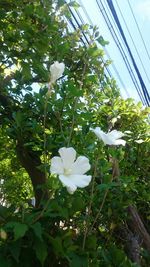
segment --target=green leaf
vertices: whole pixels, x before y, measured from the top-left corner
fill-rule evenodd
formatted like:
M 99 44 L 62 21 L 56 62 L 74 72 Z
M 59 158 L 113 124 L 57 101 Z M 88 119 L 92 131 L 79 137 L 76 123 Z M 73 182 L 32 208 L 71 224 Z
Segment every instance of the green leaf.
M 50 241 L 56 254 L 59 255 L 64 256 L 64 252 L 62 244 L 62 240 L 58 235 L 56 238 L 50 237 L 49 238 Z
M 38 222 L 31 226 L 32 230 L 33 228 L 34 233 L 36 236 L 37 237 L 41 240 L 39 241 L 43 241 L 42 234 L 42 228 L 40 223 Z
M 16 241 L 10 244 L 12 245 L 9 247 L 9 249 L 13 257 L 16 261 L 17 262 L 19 262 L 19 257 L 21 249 L 21 240 L 18 240 Z
M 36 254 L 37 258 L 40 262 L 42 265 L 42 267 L 44 263 L 48 253 L 47 251 L 47 247 L 46 244 L 38 239 L 36 239 L 35 242 L 34 247 Z
M 95 32 L 95 37 L 96 39 L 99 35 L 99 31 Z
M 84 207 L 85 205 L 84 199 L 78 196 L 74 199 L 74 200 L 72 204 L 72 208 L 73 212 L 81 211 Z
M 69 6 L 74 7 L 72 8 L 77 9 L 81 6 L 75 1 L 71 1 L 69 4 Z
M 88 267 L 88 261 L 87 256 L 81 255 L 83 256 L 79 256 L 75 254 L 74 254 L 72 258 L 72 260 L 70 266 L 71 267 Z
M 95 235 L 91 235 L 87 238 L 86 245 L 88 248 L 88 249 L 95 250 L 96 248 L 97 243 L 97 239 Z
M 16 240 L 23 237 L 28 229 L 28 226 L 24 224 L 18 223 L 17 222 L 14 228 L 14 233 L 15 237 L 14 235 L 15 239 Z
M 10 267 L 11 265 L 7 258 L 2 255 L 0 255 L 0 267 Z
M 22 71 L 23 79 L 28 80 L 29 78 L 30 80 L 32 76 L 31 75 L 30 65 L 28 63 L 22 62 Z
M 78 87 L 75 85 L 73 81 L 67 81 L 67 88 L 68 86 L 67 91 L 69 91 L 70 92 L 72 96 L 82 96 L 83 94 L 82 90 Z
M 109 43 L 107 40 L 106 42 L 102 36 L 101 36 L 96 40 L 103 46 L 110 44 Z
M 25 224 L 23 224 L 19 222 L 9 222 L 6 226 L 6 228 L 13 228 L 14 235 L 14 239 L 15 241 L 18 240 L 18 239 L 23 237 L 28 229 L 28 226 Z
M 32 91 L 34 89 L 30 86 L 28 86 L 24 89 L 28 91 Z
M 1 221 L 5 220 L 5 217 L 6 219 L 9 215 L 9 209 L 7 207 L 1 206 L 0 207 L 0 221 L 3 220 Z
M 97 186 L 98 189 L 101 190 L 105 190 L 110 189 L 114 187 L 118 186 L 118 184 L 114 182 L 106 184 L 104 184 L 104 183 Z
M 58 7 L 60 7 L 64 5 L 65 4 L 67 3 L 63 0 L 58 0 Z
M 19 111 L 15 112 L 13 112 L 13 117 L 17 125 L 17 127 L 20 127 L 21 128 L 23 124 L 24 120 L 25 117 L 23 113 Z

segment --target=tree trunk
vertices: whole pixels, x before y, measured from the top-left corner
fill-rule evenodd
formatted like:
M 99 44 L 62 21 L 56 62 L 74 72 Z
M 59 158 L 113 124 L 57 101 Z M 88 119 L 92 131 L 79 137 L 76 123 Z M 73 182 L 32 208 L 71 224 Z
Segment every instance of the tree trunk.
M 128 208 L 128 212 L 131 218 L 131 223 L 129 222 L 130 229 L 131 227 L 133 232 L 134 231 L 140 238 L 145 248 L 150 252 L 150 236 L 145 227 L 135 207 L 133 206 L 129 206 Z
M 31 150 L 30 151 L 22 144 L 18 143 L 16 148 L 18 157 L 19 161 L 20 159 L 21 164 L 25 169 L 29 175 L 31 179 L 35 195 L 36 203 L 36 207 L 40 207 L 38 206 L 42 205 L 42 200 L 47 200 L 48 198 L 48 191 L 46 188 L 46 178 L 45 173 L 44 173 L 38 168 L 41 164 L 41 161 L 39 157 Z
M 127 239 L 127 252 L 132 262 L 136 263 L 140 266 L 141 261 L 140 252 L 141 249 L 139 240 L 138 236 L 129 230 L 128 229 L 126 237 Z
M 139 265 L 140 267 L 141 259 L 141 254 L 140 256 L 141 249 L 139 236 L 135 233 L 128 227 L 127 223 L 125 223 L 120 227 L 116 228 L 115 234 L 116 238 L 120 243 L 120 240 L 128 257 L 131 261 Z
M 41 164 L 41 161 L 39 157 L 32 149 L 28 149 L 24 146 L 23 142 L 16 140 L 17 142 L 16 150 L 18 158 L 21 164 L 25 169 L 29 175 L 30 176 L 34 191 L 35 195 L 36 202 L 36 206 L 37 208 L 41 204 L 42 200 L 47 200 L 48 198 L 48 191 L 46 188 L 45 183 L 46 185 L 46 180 L 45 173 L 44 173 L 38 168 Z M 15 110 L 19 110 L 19 103 L 11 97 L 7 96 L 9 95 L 2 94 L 2 92 L 0 94 L 0 103 L 4 108 L 3 112 L 2 113 L 3 116 L 9 118 L 10 121 L 14 120 L 12 114 Z M 3 84 L 8 83 L 11 78 L 11 76 L 9 76 L 4 80 Z M 0 90 L 2 91 L 2 86 L 0 83 Z

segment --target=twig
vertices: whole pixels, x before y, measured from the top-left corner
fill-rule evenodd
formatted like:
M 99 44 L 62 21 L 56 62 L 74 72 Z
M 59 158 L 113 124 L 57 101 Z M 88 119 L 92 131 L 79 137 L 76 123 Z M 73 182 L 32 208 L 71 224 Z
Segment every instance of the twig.
M 46 137 L 46 131 L 45 133 L 46 128 L 46 124 L 47 110 L 48 96 L 46 95 L 45 103 L 44 108 L 44 122 L 43 120 L 44 128 L 44 167 L 45 177 L 46 175 L 46 160 L 47 162 L 46 157 L 46 140 L 47 142 Z
M 33 221 L 33 223 L 37 222 L 43 215 L 48 206 L 51 199 L 49 196 L 49 200 L 48 198 L 47 202 L 41 212 Z
M 76 97 L 74 104 L 73 111 L 72 123 L 71 126 L 70 133 L 67 146 L 71 145 L 70 144 L 70 143 L 72 136 L 74 126 L 75 122 L 75 112 L 78 100 L 79 97 Z M 88 64 L 84 64 L 83 73 L 82 74 L 82 78 L 80 83 L 80 87 L 79 90 L 81 90 L 83 86 L 83 82 L 86 69 L 87 65 Z
M 51 84 L 49 81 L 48 88 L 48 93 L 47 91 L 44 107 L 44 118 L 43 122 L 44 128 L 44 166 L 45 178 L 46 176 L 46 164 L 47 160 L 46 155 L 46 141 L 47 143 L 46 136 L 46 131 L 45 133 L 46 129 L 46 125 L 47 111 L 48 98 L 50 97 L 51 91 Z
M 109 191 L 109 190 L 108 188 L 105 192 L 105 193 L 103 197 L 103 199 L 98 212 L 90 229 L 89 232 L 91 232 L 100 215 L 102 210 L 107 196 Z M 116 175 L 116 173 L 119 173 L 119 168 L 118 163 L 116 159 L 113 159 L 113 165 L 114 163 L 113 168 L 112 176 L 110 182 L 111 183 L 113 181 L 114 177 L 118 177 Z M 115 169 L 117 168 L 118 170 Z
M 131 204 L 128 208 L 128 212 L 131 218 L 131 222 L 130 224 L 131 226 L 134 230 L 140 237 L 143 242 L 144 245 L 149 252 L 150 252 L 150 236 L 147 230 L 144 225 L 140 216 L 138 213 L 137 209 L 133 206 Z
M 94 192 L 94 184 L 97 170 L 98 158 L 99 160 L 98 156 L 94 167 L 94 171 L 92 183 L 91 193 L 90 197 L 90 201 L 88 209 L 88 218 L 85 229 L 83 241 L 83 246 L 82 244 L 83 251 L 85 247 L 85 244 L 88 232 L 89 226 L 89 221 L 91 210 L 93 198 Z

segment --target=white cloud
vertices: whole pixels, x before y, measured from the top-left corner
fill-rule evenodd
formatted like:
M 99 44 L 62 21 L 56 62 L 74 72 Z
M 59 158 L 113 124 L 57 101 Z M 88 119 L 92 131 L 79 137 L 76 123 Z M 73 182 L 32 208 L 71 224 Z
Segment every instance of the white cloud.
M 145 20 L 150 20 L 150 0 L 148 0 L 142 1 L 144 0 L 140 1 L 137 5 L 137 10 L 140 14 L 144 21 Z

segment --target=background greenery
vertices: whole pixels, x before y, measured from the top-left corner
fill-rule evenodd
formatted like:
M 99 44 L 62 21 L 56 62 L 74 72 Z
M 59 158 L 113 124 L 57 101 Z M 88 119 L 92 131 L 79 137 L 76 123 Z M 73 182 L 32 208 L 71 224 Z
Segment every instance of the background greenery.
M 141 103 L 135 104 L 132 99 L 125 100 L 121 98 L 116 82 L 105 75 L 105 68 L 109 63 L 104 60 L 104 51 L 98 47 L 98 42 L 103 45 L 107 43 L 100 37 L 96 27 L 85 25 L 80 29 L 69 31 L 67 21 L 70 17 L 69 7 L 63 0 L 53 1 L 48 0 L 20 1 L 5 0 L 0 2 L 0 45 L 1 51 L 0 58 L 1 62 L 0 71 L 0 180 L 4 182 L 0 186 L 0 267 L 25 267 L 29 266 L 44 267 L 55 266 L 88 267 L 128 267 L 139 266 L 148 267 L 150 263 L 150 239 L 149 235 L 150 223 L 150 175 L 149 108 L 144 108 Z M 88 157 L 92 166 L 90 173 L 93 179 L 90 185 L 86 188 L 78 190 L 71 196 L 57 179 L 50 175 L 50 158 L 58 154 L 58 149 L 65 146 L 73 146 L 79 155 L 84 155 Z M 98 140 L 89 129 L 99 126 L 105 131 L 115 129 L 128 132 L 125 138 L 127 142 L 126 147 L 108 147 Z M 63 77 L 57 81 L 48 100 L 46 122 L 44 126 L 44 109 L 50 76 L 49 67 L 55 60 L 65 63 L 65 71 Z M 83 30 L 89 35 L 90 43 L 87 47 L 81 41 L 83 37 Z M 31 197 L 36 198 L 36 208 L 31 205 Z M 69 5 L 77 8 L 77 4 L 73 0 Z M 44 136 L 46 136 L 46 147 L 44 151 Z M 141 139 L 145 141 L 140 144 L 135 141 Z M 140 219 L 143 224 L 141 229 Z

